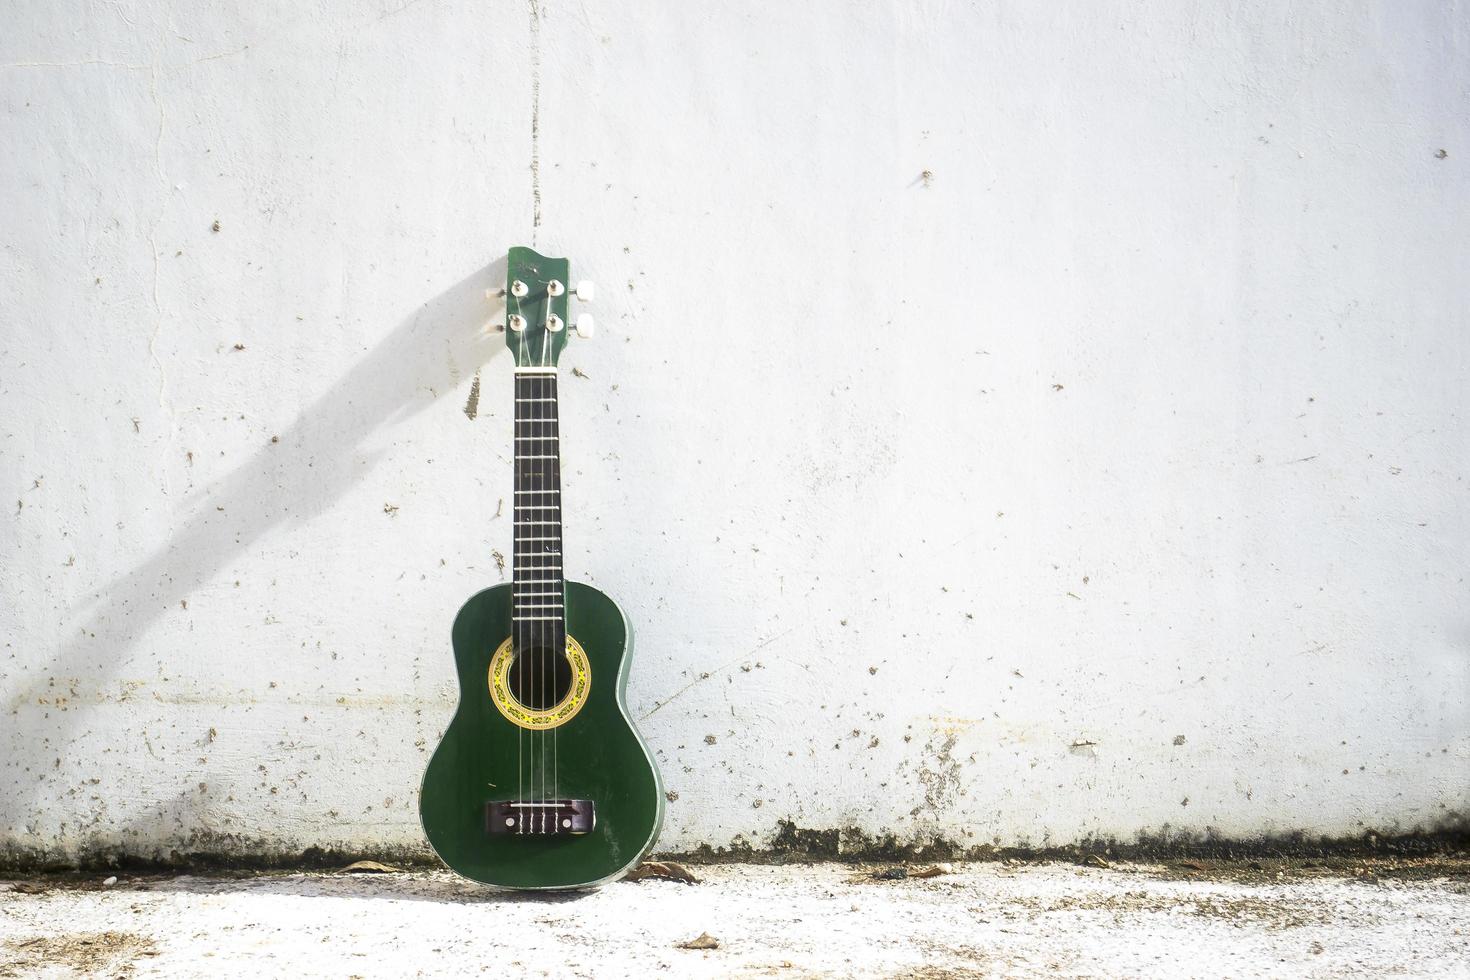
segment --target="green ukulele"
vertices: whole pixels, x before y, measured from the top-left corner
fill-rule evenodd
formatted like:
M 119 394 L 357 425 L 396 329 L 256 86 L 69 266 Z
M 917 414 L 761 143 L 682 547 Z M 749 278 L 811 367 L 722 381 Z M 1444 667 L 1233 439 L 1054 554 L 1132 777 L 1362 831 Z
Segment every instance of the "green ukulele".
M 568 289 L 569 263 L 518 246 L 509 250 L 506 340 L 515 361 L 514 520 L 513 582 L 480 591 L 461 608 L 451 632 L 460 688 L 460 706 L 428 764 L 421 787 L 420 812 L 425 834 L 438 856 L 458 874 L 485 884 L 522 889 L 576 889 L 607 883 L 628 872 L 651 848 L 662 823 L 664 801 L 657 767 L 629 717 L 624 698 L 633 636 L 626 617 L 612 599 L 590 586 L 564 580 L 557 382 L 557 361 L 566 343 L 569 292 L 589 301 L 591 283 Z M 580 336 L 591 336 L 592 320 L 583 313 L 574 328 Z

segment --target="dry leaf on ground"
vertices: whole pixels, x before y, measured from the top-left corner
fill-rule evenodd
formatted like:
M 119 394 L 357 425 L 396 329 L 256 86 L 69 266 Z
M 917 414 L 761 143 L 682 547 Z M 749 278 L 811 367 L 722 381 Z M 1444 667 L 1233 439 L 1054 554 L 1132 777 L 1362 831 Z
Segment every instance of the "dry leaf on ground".
M 910 871 L 907 877 L 914 878 L 924 879 L 936 877 L 953 873 L 953 867 L 947 863 L 940 863 L 921 869 Z
M 702 932 L 697 938 L 678 944 L 677 948 L 693 950 L 709 950 L 718 949 L 720 944 L 718 940 L 707 933 Z
M 685 867 L 675 862 L 644 862 L 636 867 L 625 876 L 625 880 L 632 881 L 638 881 L 648 878 L 658 878 L 683 882 L 693 884 L 699 883 L 699 879 Z

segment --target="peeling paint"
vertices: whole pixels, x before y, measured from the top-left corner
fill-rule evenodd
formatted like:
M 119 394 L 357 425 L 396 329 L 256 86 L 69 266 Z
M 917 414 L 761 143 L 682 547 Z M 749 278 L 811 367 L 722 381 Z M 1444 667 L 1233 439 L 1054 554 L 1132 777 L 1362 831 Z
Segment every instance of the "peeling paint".
M 539 0 L 529 0 L 530 31 L 529 48 L 530 61 L 529 78 L 531 105 L 531 119 L 530 168 L 533 206 L 531 242 L 533 246 L 537 243 L 537 231 L 542 223 L 542 196 L 540 172 L 540 146 L 541 110 L 540 106 L 541 70 L 541 13 Z
M 480 373 L 476 372 L 472 379 L 470 390 L 463 412 L 470 421 L 474 421 L 478 415 L 481 384 Z

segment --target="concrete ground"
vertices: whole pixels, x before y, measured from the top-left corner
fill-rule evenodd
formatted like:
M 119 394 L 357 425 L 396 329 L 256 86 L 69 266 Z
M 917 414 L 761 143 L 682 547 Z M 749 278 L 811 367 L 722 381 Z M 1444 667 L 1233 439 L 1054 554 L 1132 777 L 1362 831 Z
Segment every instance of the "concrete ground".
M 225 877 L 140 877 L 30 878 L 0 882 L 0 977 L 95 975 L 125 977 L 264 976 L 382 977 L 491 975 L 506 976 L 646 977 L 659 970 L 676 977 L 879 977 L 1086 976 L 1093 977 L 1470 976 L 1470 883 L 1465 864 L 1425 863 L 1281 871 L 1257 866 L 1008 864 L 961 864 L 932 879 L 879 880 L 870 868 L 830 864 L 693 866 L 699 884 L 647 879 L 576 896 L 529 896 L 488 892 L 443 872 L 383 874 L 304 873 Z M 714 938 L 716 949 L 679 948 L 703 934 Z

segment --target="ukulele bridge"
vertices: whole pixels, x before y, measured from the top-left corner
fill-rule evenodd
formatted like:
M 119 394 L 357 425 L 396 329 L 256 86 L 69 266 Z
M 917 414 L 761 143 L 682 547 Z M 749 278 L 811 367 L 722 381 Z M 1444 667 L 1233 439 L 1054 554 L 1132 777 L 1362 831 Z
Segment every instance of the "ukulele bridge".
M 492 835 L 506 834 L 513 835 L 562 836 L 589 834 L 596 825 L 595 805 L 593 801 L 564 799 L 543 801 L 493 801 L 485 803 L 485 833 Z

